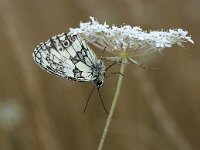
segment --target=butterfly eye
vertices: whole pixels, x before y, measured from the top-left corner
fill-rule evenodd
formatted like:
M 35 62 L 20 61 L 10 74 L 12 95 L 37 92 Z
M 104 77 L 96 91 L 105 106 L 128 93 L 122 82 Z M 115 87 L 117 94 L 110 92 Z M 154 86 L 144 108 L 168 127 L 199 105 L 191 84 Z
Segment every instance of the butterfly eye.
M 100 82 L 99 80 L 98 85 L 100 88 L 103 84 L 103 82 L 101 81 Z

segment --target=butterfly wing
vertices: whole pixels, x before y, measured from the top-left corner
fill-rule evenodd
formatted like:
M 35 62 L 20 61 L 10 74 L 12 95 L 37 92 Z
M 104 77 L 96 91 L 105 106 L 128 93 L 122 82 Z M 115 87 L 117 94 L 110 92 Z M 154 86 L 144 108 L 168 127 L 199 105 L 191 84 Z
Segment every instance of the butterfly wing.
M 51 38 L 48 41 L 41 43 L 34 49 L 33 56 L 34 59 L 37 64 L 48 72 L 54 75 L 65 78 L 77 81 L 91 81 L 95 79 L 93 75 L 93 69 L 95 65 L 96 57 L 95 55 L 85 42 L 86 41 L 82 40 L 77 36 L 67 36 L 66 33 L 62 33 Z

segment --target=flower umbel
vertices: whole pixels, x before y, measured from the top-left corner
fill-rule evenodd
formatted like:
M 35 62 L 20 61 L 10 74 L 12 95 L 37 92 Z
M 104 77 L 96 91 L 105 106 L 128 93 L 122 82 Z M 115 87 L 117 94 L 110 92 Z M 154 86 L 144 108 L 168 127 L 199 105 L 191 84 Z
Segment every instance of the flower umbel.
M 126 52 L 129 56 L 130 57 L 136 57 L 141 55 L 145 55 L 150 53 L 159 51 L 160 52 L 165 48 L 171 47 L 173 44 L 177 44 L 181 46 L 185 42 L 189 42 L 194 43 L 190 36 L 188 36 L 188 32 L 183 30 L 184 29 L 171 29 L 168 31 L 149 31 L 151 32 L 144 31 L 139 27 L 138 26 L 132 27 L 128 25 L 120 26 L 122 27 L 111 26 L 107 25 L 106 22 L 104 24 L 100 24 L 97 20 L 94 19 L 94 17 L 90 17 L 91 21 L 84 23 L 80 23 L 80 27 L 78 28 L 70 28 L 70 30 L 69 34 L 75 35 L 78 34 L 84 39 L 88 42 L 100 48 L 100 49 L 104 49 L 106 46 L 106 50 L 118 56 L 121 55 L 122 52 Z M 117 61 L 115 57 L 111 58 L 108 58 L 115 61 Z

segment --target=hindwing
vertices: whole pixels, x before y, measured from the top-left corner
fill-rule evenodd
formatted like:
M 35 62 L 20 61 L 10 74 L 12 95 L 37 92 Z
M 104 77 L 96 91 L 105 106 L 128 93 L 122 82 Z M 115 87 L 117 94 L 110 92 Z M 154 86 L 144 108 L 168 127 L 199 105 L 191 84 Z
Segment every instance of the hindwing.
M 45 42 L 40 43 L 34 50 L 33 55 L 33 57 L 36 63 L 41 67 L 50 73 L 58 76 L 61 77 L 77 81 L 90 81 L 96 79 L 93 75 L 93 69 L 95 66 L 97 59 L 95 55 L 91 49 L 89 47 L 84 40 L 83 40 L 77 35 L 73 36 L 69 36 L 65 33 L 62 33 L 51 38 Z

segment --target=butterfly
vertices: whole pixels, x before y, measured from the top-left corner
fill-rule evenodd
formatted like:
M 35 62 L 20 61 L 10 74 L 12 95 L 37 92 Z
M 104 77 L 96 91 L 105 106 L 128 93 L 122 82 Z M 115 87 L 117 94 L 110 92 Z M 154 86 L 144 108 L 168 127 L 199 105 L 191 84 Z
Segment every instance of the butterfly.
M 84 111 L 85 112 L 86 107 L 92 93 L 96 86 L 99 92 L 100 87 L 102 87 L 104 83 L 105 73 L 106 69 L 104 64 L 102 60 L 97 58 L 95 54 L 89 47 L 85 41 L 78 35 L 67 35 L 66 33 L 62 33 L 52 37 L 45 42 L 40 43 L 34 50 L 33 53 L 33 58 L 37 64 L 48 72 L 59 77 L 62 77 L 70 80 L 82 82 L 91 81 L 93 81 L 95 85 L 91 93 L 90 94 L 87 102 Z M 99 93 L 104 109 L 107 111 L 103 103 L 100 92 Z

